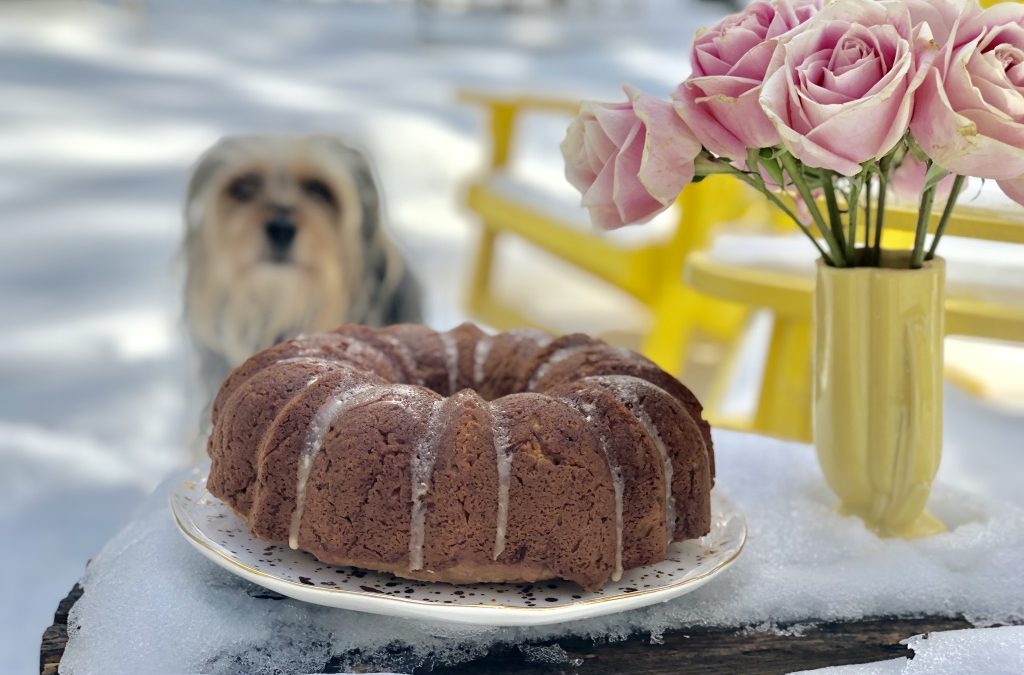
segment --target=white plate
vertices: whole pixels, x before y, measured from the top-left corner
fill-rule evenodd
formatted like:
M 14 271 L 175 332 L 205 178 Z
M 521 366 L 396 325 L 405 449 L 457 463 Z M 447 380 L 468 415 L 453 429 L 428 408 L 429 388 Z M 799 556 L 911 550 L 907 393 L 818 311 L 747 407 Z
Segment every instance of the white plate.
M 736 503 L 716 490 L 712 497 L 712 529 L 704 538 L 673 544 L 667 561 L 625 572 L 620 582 L 611 582 L 597 592 L 587 593 L 571 582 L 555 581 L 534 583 L 454 585 L 406 580 L 382 573 L 321 563 L 310 554 L 256 540 L 232 510 L 204 489 L 209 469 L 208 460 L 193 470 L 194 478 L 177 486 L 170 495 L 171 510 L 182 533 L 197 550 L 223 568 L 258 585 L 299 600 L 317 604 L 386 615 L 480 625 L 513 626 L 549 624 L 619 612 L 663 602 L 695 590 L 728 567 L 737 558 L 746 540 L 746 520 Z

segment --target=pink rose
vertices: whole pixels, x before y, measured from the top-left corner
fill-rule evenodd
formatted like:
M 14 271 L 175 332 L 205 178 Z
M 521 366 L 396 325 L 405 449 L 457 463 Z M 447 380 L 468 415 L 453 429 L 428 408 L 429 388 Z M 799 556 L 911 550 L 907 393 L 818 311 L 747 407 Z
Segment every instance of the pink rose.
M 906 133 L 913 107 L 914 94 L 935 55 L 935 48 L 913 28 L 907 8 L 901 3 L 881 3 L 870 0 L 838 0 L 822 10 L 799 29 L 781 37 L 760 96 L 760 104 L 776 128 L 784 147 L 808 166 L 833 170 L 850 177 L 860 172 L 862 162 L 880 158 L 893 149 Z
M 728 17 L 714 27 L 698 34 L 693 43 L 691 57 L 692 75 L 679 86 L 673 97 L 677 108 L 704 146 L 715 154 L 737 160 L 745 158 L 747 149 L 769 147 L 779 144 L 778 133 L 760 107 L 758 96 L 776 45 L 775 39 L 805 22 L 821 9 L 822 0 L 775 0 L 775 2 L 755 2 L 739 13 Z
M 1024 6 L 1018 3 L 999 4 L 982 11 L 976 2 L 936 1 L 925 11 L 917 0 L 911 7 L 916 19 L 944 26 L 931 28 L 940 41 L 940 55 L 918 92 L 917 105 L 911 124 L 912 135 L 924 151 L 940 166 L 954 173 L 997 180 L 1007 195 L 1024 205 Z
M 945 45 L 950 36 L 957 32 L 959 25 L 964 19 L 975 16 L 981 12 L 981 8 L 976 0 L 903 0 L 909 10 L 914 25 L 927 24 L 932 39 L 940 46 Z
M 625 90 L 630 101 L 623 103 L 584 103 L 577 118 L 571 123 L 561 147 L 566 166 L 565 175 L 569 182 L 582 193 L 582 205 L 588 209 L 592 223 L 606 229 L 615 229 L 626 224 L 646 221 L 670 206 L 694 176 L 694 161 L 701 150 L 701 144 L 669 103 L 627 86 Z

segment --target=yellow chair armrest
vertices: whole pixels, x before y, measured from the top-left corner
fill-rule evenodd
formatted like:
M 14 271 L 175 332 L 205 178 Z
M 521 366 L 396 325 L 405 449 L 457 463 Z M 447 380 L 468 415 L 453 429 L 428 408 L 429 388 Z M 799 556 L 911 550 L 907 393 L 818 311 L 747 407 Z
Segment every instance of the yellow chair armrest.
M 765 308 L 792 319 L 811 320 L 814 284 L 814 278 L 796 273 L 776 272 L 715 261 L 705 252 L 696 252 L 687 257 L 685 276 L 687 283 L 698 292 L 753 308 Z M 1024 309 L 1012 306 L 952 295 L 946 298 L 946 334 L 971 336 L 1019 342 L 1024 342 Z
M 518 111 L 529 110 L 575 115 L 579 108 L 581 101 L 572 98 L 523 94 L 514 95 L 504 94 L 493 94 L 475 90 L 460 90 L 457 94 L 457 102 L 467 104 L 478 105 L 486 108 L 503 107 L 512 107 Z
M 686 258 L 685 275 L 686 282 L 696 290 L 716 298 L 756 308 L 767 308 L 779 314 L 796 319 L 811 320 L 814 277 L 751 268 L 715 261 L 706 252 L 694 252 Z
M 1000 209 L 967 205 L 958 205 L 947 225 L 945 234 L 949 235 L 1009 243 L 1024 243 L 1024 209 Z M 912 208 L 887 209 L 885 225 L 911 232 L 916 229 L 917 211 Z M 929 232 L 935 232 L 941 214 L 937 212 L 930 215 Z
M 656 276 L 650 272 L 657 267 L 662 246 L 653 245 L 627 250 L 619 247 L 595 232 L 580 231 L 543 212 L 494 190 L 485 181 L 470 183 L 466 198 L 468 206 L 481 216 L 481 223 L 484 228 L 495 232 L 514 234 L 562 260 L 587 271 L 647 303 L 653 302 L 656 291 Z
M 510 159 L 516 125 L 519 117 L 525 111 L 560 113 L 571 115 L 575 114 L 579 107 L 579 102 L 574 100 L 530 95 L 494 95 L 476 91 L 460 91 L 457 95 L 458 102 L 483 106 L 489 113 L 491 144 L 491 153 L 490 166 L 492 171 L 506 167 Z
M 947 225 L 945 235 L 1008 243 L 1024 244 L 1024 209 L 1016 208 L 996 208 L 966 204 L 958 204 Z M 887 207 L 885 217 L 885 230 L 915 233 L 917 226 L 918 211 L 915 207 Z M 929 217 L 928 232 L 935 233 L 942 212 L 937 208 Z M 792 196 L 787 195 L 783 199 L 792 209 L 795 205 Z M 824 213 L 827 208 L 823 199 L 817 201 L 820 210 Z M 858 237 L 862 236 L 864 230 L 860 228 Z

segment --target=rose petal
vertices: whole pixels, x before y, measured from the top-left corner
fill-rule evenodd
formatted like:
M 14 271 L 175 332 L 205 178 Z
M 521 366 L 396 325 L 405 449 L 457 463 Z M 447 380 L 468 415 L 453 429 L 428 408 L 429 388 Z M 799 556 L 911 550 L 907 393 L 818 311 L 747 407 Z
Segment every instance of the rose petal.
M 627 224 L 623 221 L 619 215 L 618 210 L 614 205 L 610 203 L 606 205 L 587 208 L 591 222 L 598 227 L 607 230 L 617 229 Z
M 621 147 L 632 132 L 636 123 L 636 119 L 631 105 L 627 104 L 595 106 L 593 110 L 594 117 L 604 132 L 615 146 Z
M 593 183 L 582 191 L 582 196 L 581 205 L 588 208 L 604 206 L 612 203 L 614 199 L 615 177 L 615 169 L 614 160 L 607 163 L 597 175 Z
M 718 76 L 727 74 L 730 68 L 730 64 L 717 55 L 717 50 L 714 54 L 705 48 L 700 49 L 695 49 L 693 57 L 693 68 L 694 72 L 700 75 L 714 75 Z
M 998 185 L 1006 195 L 1019 204 L 1024 206 L 1024 176 L 1015 179 L 999 181 Z
M 701 150 L 701 144 L 670 103 L 628 88 L 627 93 L 632 100 L 636 115 L 643 124 L 646 131 L 641 162 L 637 176 L 639 181 L 654 199 L 667 207 L 675 201 L 683 187 L 691 182 L 694 176 L 694 160 Z
M 885 71 L 884 66 L 879 56 L 873 55 L 861 59 L 838 75 L 830 71 L 825 73 L 824 85 L 826 89 L 834 91 L 850 100 L 857 99 L 869 94 L 873 86 L 884 77 Z
M 638 125 L 625 142 L 622 149 L 614 160 L 614 183 L 612 197 L 622 221 L 626 223 L 638 221 L 651 216 L 666 207 L 651 196 L 640 182 L 638 177 L 643 158 L 644 148 L 643 126 Z
M 586 152 L 593 162 L 599 162 L 591 167 L 596 173 L 618 149 L 595 118 L 589 118 L 583 122 L 584 132 L 583 136 Z
M 746 146 L 737 136 L 719 122 L 708 107 L 698 102 L 698 98 L 704 99 L 698 89 L 689 82 L 683 82 L 673 94 L 673 104 L 676 110 L 703 145 L 716 155 L 733 159 L 740 159 L 746 156 Z
M 1011 179 L 1024 174 L 1024 148 L 1015 147 L 990 136 L 980 134 L 977 124 L 968 117 L 954 112 L 940 81 L 938 70 L 932 70 L 917 94 L 917 108 L 911 121 L 911 132 L 922 148 L 937 164 L 950 171 L 964 175 L 1001 180 Z

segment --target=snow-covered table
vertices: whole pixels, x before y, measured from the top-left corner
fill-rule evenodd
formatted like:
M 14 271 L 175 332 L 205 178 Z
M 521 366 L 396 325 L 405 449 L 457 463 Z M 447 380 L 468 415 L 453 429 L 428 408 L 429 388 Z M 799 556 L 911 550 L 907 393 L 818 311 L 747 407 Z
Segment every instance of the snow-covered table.
M 885 617 L 852 622 L 830 622 L 816 626 L 781 626 L 769 631 L 730 628 L 695 626 L 668 630 L 654 640 L 649 633 L 638 633 L 629 639 L 596 643 L 591 639 L 551 639 L 537 643 L 497 646 L 484 656 L 462 664 L 435 668 L 431 673 L 472 674 L 543 672 L 565 672 L 567 666 L 578 668 L 579 672 L 594 675 L 620 675 L 624 673 L 669 673 L 683 675 L 690 673 L 782 673 L 841 664 L 867 663 L 911 655 L 911 650 L 901 642 L 906 636 L 971 627 L 967 619 L 936 617 L 908 618 Z M 77 585 L 60 604 L 53 625 L 44 633 L 41 654 L 41 674 L 56 675 L 67 643 L 67 615 L 82 594 L 82 588 Z M 323 672 L 337 673 L 341 658 L 326 663 Z M 266 600 L 283 600 L 268 593 Z
M 538 628 L 485 628 L 418 622 L 317 607 L 282 598 L 244 582 L 206 561 L 180 538 L 167 510 L 166 484 L 92 562 L 83 581 L 84 596 L 66 599 L 68 642 L 60 667 L 62 673 L 179 672 L 330 672 L 374 669 L 407 671 L 433 665 L 436 672 L 540 672 L 576 666 L 583 673 L 656 672 L 785 672 L 807 668 L 890 659 L 910 653 L 900 641 L 923 632 L 1024 622 L 1024 508 L 937 484 L 930 508 L 951 527 L 948 533 L 917 541 L 879 540 L 854 519 L 837 516 L 810 447 L 739 434 L 717 431 L 718 486 L 734 497 L 748 514 L 750 533 L 746 550 L 731 570 L 692 594 L 658 606 L 607 617 Z M 959 645 L 977 635 L 980 652 L 1024 660 L 1024 628 L 971 631 L 946 643 Z M 44 643 L 44 662 L 61 659 L 60 615 Z

